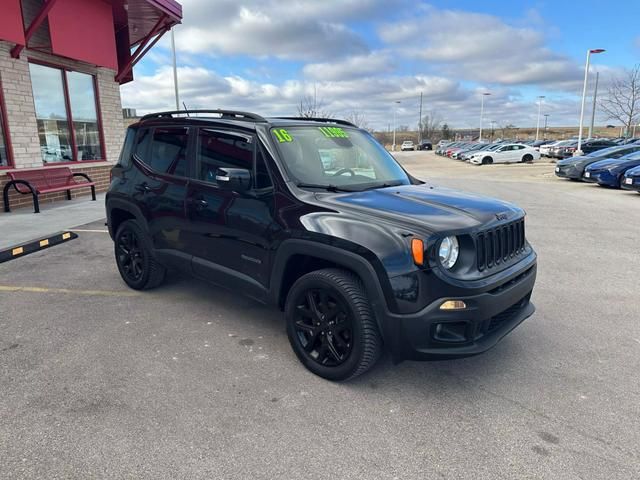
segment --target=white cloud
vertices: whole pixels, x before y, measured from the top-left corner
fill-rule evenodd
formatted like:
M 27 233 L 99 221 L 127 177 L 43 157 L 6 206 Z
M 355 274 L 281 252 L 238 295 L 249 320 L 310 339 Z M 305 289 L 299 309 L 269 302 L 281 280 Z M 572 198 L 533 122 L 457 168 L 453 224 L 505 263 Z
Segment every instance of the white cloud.
M 310 64 L 305 65 L 303 69 L 305 76 L 311 79 L 334 80 L 359 78 L 374 75 L 389 73 L 395 69 L 395 65 L 391 55 L 386 52 L 373 52 L 367 55 L 363 55 L 353 56 L 340 61 Z
M 529 84 L 548 85 L 553 87 L 574 89 L 581 76 L 580 66 L 569 58 L 551 51 L 545 44 L 545 38 L 533 13 L 529 10 L 526 22 L 538 28 L 509 25 L 501 19 L 491 15 L 455 10 L 443 10 L 427 7 L 422 15 L 414 19 L 386 24 L 379 29 L 380 37 L 386 42 L 394 45 L 403 55 L 431 62 L 451 74 L 455 74 L 472 81 L 509 85 Z

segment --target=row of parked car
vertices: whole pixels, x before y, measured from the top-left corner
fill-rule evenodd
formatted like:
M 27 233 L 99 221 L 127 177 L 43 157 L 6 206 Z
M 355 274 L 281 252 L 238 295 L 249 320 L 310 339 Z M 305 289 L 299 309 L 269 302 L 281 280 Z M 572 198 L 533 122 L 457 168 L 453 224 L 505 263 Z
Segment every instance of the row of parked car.
M 508 140 L 502 140 L 493 143 L 471 142 L 440 142 L 434 153 L 439 155 L 468 162 L 477 165 L 484 165 L 498 163 L 507 163 L 530 162 L 540 159 L 539 142 L 516 142 Z
M 621 145 L 615 145 L 580 156 L 563 159 L 557 162 L 555 170 L 556 176 L 576 181 L 596 183 L 602 186 L 632 190 L 640 192 L 640 139 L 633 139 L 633 141 L 628 141 Z

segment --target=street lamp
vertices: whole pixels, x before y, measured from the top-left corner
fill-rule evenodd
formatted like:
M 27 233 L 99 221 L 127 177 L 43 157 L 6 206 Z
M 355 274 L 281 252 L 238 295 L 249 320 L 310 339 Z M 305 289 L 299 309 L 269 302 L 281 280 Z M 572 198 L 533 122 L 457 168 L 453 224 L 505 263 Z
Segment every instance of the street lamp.
M 576 151 L 574 152 L 574 156 L 580 156 L 584 153 L 581 150 L 582 140 L 584 113 L 586 97 L 588 78 L 590 62 L 590 58 L 591 54 L 598 54 L 606 51 L 603 49 L 591 49 L 587 51 L 587 55 L 585 67 L 585 74 L 584 78 L 582 99 L 581 106 L 581 110 L 579 126 L 579 132 L 578 143 Z
M 542 100 L 546 97 L 544 96 L 538 96 L 538 110 L 537 121 L 536 134 L 535 141 L 537 142 L 539 139 L 539 134 L 540 118 L 541 112 Z
M 478 142 L 482 142 L 482 128 L 483 124 L 484 104 L 484 100 L 485 96 L 488 96 L 492 94 L 488 92 L 483 92 L 481 98 L 481 108 L 480 121 L 479 138 Z
M 395 151 L 396 147 L 396 119 L 397 105 L 401 103 L 401 101 L 395 101 L 394 103 L 394 107 L 393 114 L 394 112 L 393 121 L 393 134 L 392 151 Z
M 547 138 L 547 130 L 548 116 L 549 118 L 550 114 L 544 114 L 545 119 L 544 128 L 544 140 L 548 139 Z

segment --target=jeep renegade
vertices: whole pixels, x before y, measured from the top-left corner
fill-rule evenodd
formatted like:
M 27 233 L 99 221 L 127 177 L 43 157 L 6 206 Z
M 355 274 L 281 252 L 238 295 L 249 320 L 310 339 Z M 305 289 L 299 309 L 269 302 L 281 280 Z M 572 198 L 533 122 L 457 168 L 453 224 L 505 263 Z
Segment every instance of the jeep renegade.
M 130 127 L 106 197 L 109 232 L 114 241 L 116 266 L 127 285 L 140 290 L 160 286 L 168 270 L 180 270 L 245 294 L 261 302 L 275 304 L 284 311 L 287 333 L 294 353 L 311 372 L 334 381 L 350 379 L 372 368 L 385 348 L 395 361 L 466 357 L 486 351 L 535 311 L 530 299 L 536 276 L 536 254 L 525 238 L 525 212 L 506 202 L 432 185 L 412 176 L 367 132 L 339 119 L 268 118 L 245 112 L 214 110 L 149 114 Z

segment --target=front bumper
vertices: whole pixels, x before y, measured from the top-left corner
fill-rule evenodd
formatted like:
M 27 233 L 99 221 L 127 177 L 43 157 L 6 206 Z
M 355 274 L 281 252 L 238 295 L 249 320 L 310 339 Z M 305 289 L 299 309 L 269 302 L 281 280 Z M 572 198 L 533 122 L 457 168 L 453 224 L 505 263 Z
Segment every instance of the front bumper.
M 581 179 L 583 174 L 583 169 L 579 168 L 575 166 L 556 166 L 555 171 L 555 175 L 561 178 L 577 179 Z
M 634 177 L 624 177 L 624 179 L 622 183 L 622 188 L 628 190 L 632 190 L 640 192 L 640 177 L 636 176 Z M 631 179 L 633 183 L 628 183 L 626 179 Z
M 387 338 L 394 361 L 409 360 L 438 360 L 465 357 L 480 354 L 491 348 L 522 322 L 534 313 L 535 307 L 530 301 L 536 278 L 537 266 L 535 263 L 509 281 L 483 293 L 470 296 L 461 296 L 438 299 L 420 311 L 412 314 L 401 314 L 387 313 L 386 324 L 391 330 L 391 338 Z M 440 310 L 440 306 L 447 300 L 463 300 L 467 306 L 465 310 L 450 311 Z

